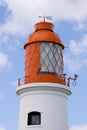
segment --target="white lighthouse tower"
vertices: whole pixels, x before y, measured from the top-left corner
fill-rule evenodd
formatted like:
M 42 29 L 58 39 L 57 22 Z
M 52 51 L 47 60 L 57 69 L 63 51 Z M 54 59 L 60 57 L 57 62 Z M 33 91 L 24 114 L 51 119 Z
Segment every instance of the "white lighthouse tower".
M 66 83 L 65 75 L 63 73 L 63 57 L 62 52 L 64 48 L 64 46 L 61 41 L 59 37 L 53 30 L 54 25 L 51 23 L 45 21 L 37 23 L 35 25 L 35 30 L 29 37 L 27 41 L 24 46 L 25 52 L 26 50 L 25 61 L 25 72 L 24 83 L 21 82 L 21 79 L 18 80 L 17 94 L 20 96 L 20 100 L 19 121 L 19 126 L 18 130 L 68 130 L 68 112 L 67 105 L 68 97 L 71 93 L 70 89 L 69 84 Z

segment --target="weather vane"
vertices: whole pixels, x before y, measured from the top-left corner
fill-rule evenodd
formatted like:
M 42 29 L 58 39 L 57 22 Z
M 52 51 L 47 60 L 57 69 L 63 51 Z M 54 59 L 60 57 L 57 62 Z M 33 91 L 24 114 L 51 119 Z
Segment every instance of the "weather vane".
M 39 18 L 43 18 L 44 19 L 44 23 L 46 19 L 52 20 L 52 16 L 38 16 Z

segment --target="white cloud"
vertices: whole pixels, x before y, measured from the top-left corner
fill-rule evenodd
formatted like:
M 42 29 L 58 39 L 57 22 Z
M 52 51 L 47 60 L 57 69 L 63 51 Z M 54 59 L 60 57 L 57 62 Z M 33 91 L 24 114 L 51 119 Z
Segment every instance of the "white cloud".
M 21 0 L 17 1 L 17 0 L 14 1 L 10 0 L 6 0 L 6 3 L 7 1 L 9 8 L 14 12 L 12 13 L 16 16 L 22 16 L 20 17 L 23 21 L 23 18 L 27 19 L 32 18 L 38 14 L 39 16 L 39 13 L 42 13 L 43 15 L 44 11 L 48 14 L 52 14 L 54 16 L 58 17 L 58 19 L 60 19 L 73 20 L 71 19 L 78 21 L 84 21 L 87 15 L 87 10 L 86 6 L 87 2 L 86 0 L 81 1 L 83 0 L 65 0 L 67 1 L 63 0 L 53 0 L 50 2 L 50 0 L 35 0 L 37 1 L 30 0 L 26 0 L 26 3 L 25 0 Z M 50 3 L 50 5 L 48 4 Z M 31 14 L 32 12 L 32 16 Z M 27 15 L 24 15 L 25 14 Z
M 10 60 L 9 62 L 8 56 L 5 54 L 1 52 L 0 53 L 0 72 L 2 72 L 3 70 L 3 72 L 8 70 L 11 66 L 12 64 Z
M 87 69 L 87 55 L 85 56 L 79 54 L 78 56 L 74 55 L 72 54 L 74 53 L 69 52 L 69 53 L 64 55 L 64 63 L 65 65 L 71 73 L 77 73 L 78 74 L 82 71 Z M 84 68 L 84 69 L 83 70 L 83 68 Z
M 87 54 L 87 34 L 84 34 L 81 40 L 77 42 L 78 41 L 72 40 L 70 41 L 69 48 L 71 52 L 75 55 L 81 54 L 84 55 L 82 54 Z
M 87 123 L 86 125 L 82 125 L 78 126 L 79 125 L 75 126 L 70 127 L 70 129 L 68 130 L 87 130 Z
M 5 47 L 8 42 L 8 36 L 6 35 L 1 34 L 0 37 L 0 51 L 4 45 Z
M 7 130 L 4 128 L 0 128 L 0 130 Z
M 87 0 L 69 0 L 51 0 L 34 0 L 36 1 L 30 0 L 14 0 L 16 1 L 8 0 L 4 0 L 7 2 L 8 6 L 8 8 L 12 11 L 13 15 L 12 19 L 8 20 L 7 23 L 0 27 L 1 31 L 2 32 L 13 33 L 18 35 L 22 34 L 23 35 L 30 32 L 33 25 L 37 20 L 38 15 L 44 15 L 44 11 L 46 14 L 47 15 L 51 15 L 58 20 L 65 20 L 81 22 L 80 23 L 78 27 L 79 28 L 84 28 L 82 24 L 81 23 L 85 21 L 87 17 L 87 9 L 86 4 L 87 6 Z M 39 19 L 38 20 L 39 22 Z
M 0 130 L 6 130 L 6 128 L 2 125 L 0 125 Z
M 78 22 L 80 23 L 75 23 L 73 27 L 74 30 L 76 31 L 80 31 L 80 32 L 84 30 L 86 30 L 87 26 L 87 24 L 84 22 Z
M 0 0 L 0 5 L 3 5 L 4 4 L 4 0 Z
M 82 68 L 83 64 L 84 63 L 80 62 L 77 58 L 74 58 L 73 54 L 67 55 L 65 54 L 64 58 L 64 62 L 66 66 L 67 66 L 69 71 L 73 73 L 78 73 L 81 68 Z
M 84 70 L 82 68 L 86 69 L 85 68 L 87 67 L 87 34 L 84 34 L 82 38 L 78 41 L 74 40 L 71 40 L 69 45 L 68 52 L 69 53 L 65 53 L 64 58 L 65 65 L 68 67 L 69 71 L 73 72 L 74 73 L 78 73 L 80 70 Z

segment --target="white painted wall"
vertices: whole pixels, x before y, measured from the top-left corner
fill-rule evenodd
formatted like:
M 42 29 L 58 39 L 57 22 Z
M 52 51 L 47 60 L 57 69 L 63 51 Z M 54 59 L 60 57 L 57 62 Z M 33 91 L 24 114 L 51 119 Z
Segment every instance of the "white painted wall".
M 19 120 L 19 126 L 18 130 L 52 130 L 68 130 L 68 117 L 67 100 L 69 95 L 71 94 L 70 89 L 69 87 L 60 84 L 50 83 L 31 83 L 33 84 L 29 84 L 22 86 L 18 87 L 17 89 L 17 93 L 20 97 L 20 103 Z M 27 126 L 27 114 L 33 111 L 37 111 L 41 112 L 41 125 L 35 126 L 36 125 Z

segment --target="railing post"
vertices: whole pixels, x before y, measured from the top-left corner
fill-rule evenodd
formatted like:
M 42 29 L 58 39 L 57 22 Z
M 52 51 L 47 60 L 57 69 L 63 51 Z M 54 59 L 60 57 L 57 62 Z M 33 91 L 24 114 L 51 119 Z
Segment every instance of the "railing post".
M 18 86 L 20 86 L 20 77 L 18 80 Z
M 70 86 L 70 83 L 71 77 L 69 77 L 68 80 L 67 86 L 71 87 Z

